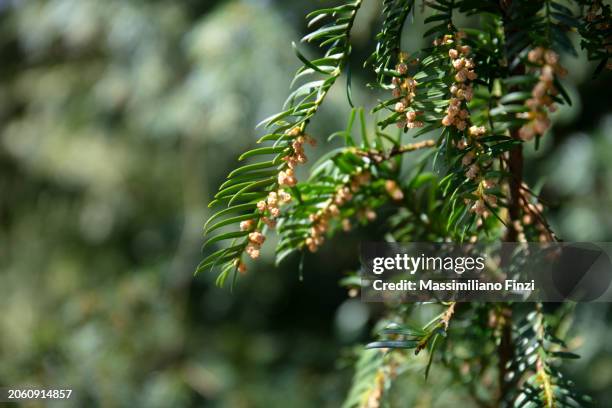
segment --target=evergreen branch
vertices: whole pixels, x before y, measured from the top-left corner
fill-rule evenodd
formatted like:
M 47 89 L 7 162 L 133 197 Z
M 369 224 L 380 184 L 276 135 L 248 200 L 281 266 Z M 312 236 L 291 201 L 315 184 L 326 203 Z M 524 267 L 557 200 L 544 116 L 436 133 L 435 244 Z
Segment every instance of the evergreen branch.
M 276 214 L 270 201 L 279 195 L 289 194 L 282 190 L 283 186 L 292 187 L 295 183 L 294 168 L 296 164 L 306 161 L 302 146 L 310 138 L 304 134 L 307 124 L 317 112 L 327 94 L 341 73 L 347 62 L 351 49 L 349 38 L 361 0 L 352 0 L 335 7 L 318 10 L 308 15 L 309 27 L 325 22 L 317 29 L 305 36 L 301 41 L 314 42 L 326 50 L 323 58 L 310 60 L 305 57 L 294 47 L 297 57 L 305 64 L 297 71 L 293 83 L 309 75 L 323 75 L 322 80 L 308 82 L 292 92 L 285 104 L 285 110 L 266 119 L 262 122 L 267 127 L 272 127 L 272 131 L 258 141 L 272 143 L 272 146 L 252 150 L 243 154 L 240 159 L 263 155 L 274 155 L 274 159 L 240 167 L 231 173 L 211 204 L 224 203 L 229 207 L 214 214 L 211 218 L 233 215 L 235 220 L 241 220 L 240 231 L 219 235 L 208 240 L 204 245 L 232 238 L 237 238 L 242 231 L 248 232 L 242 242 L 237 245 L 232 244 L 231 251 L 217 251 L 205 258 L 200 264 L 196 272 L 220 265 L 224 270 L 218 281 L 222 286 L 233 264 L 234 271 L 244 271 L 246 267 L 241 260 L 242 253 L 246 250 L 253 259 L 259 257 L 259 249 L 265 238 L 261 231 L 273 226 Z M 269 177 L 270 171 L 278 176 L 277 177 L 257 179 L 261 173 Z M 252 214 L 253 218 L 242 217 L 247 214 Z
M 390 388 L 391 382 L 395 376 L 397 362 L 394 360 L 395 356 L 385 355 L 384 351 L 380 350 L 362 350 L 358 352 L 359 357 L 355 369 L 352 384 L 346 399 L 342 406 L 344 408 L 367 408 L 380 407 L 386 395 L 386 391 Z
M 425 372 L 425 376 L 427 377 L 432 363 L 437 344 L 440 338 L 446 338 L 450 322 L 455 313 L 456 302 L 449 302 L 446 306 L 446 310 L 439 314 L 421 329 L 418 329 L 405 324 L 392 323 L 379 333 L 389 338 L 370 343 L 365 347 L 368 349 L 374 349 L 378 348 L 394 350 L 397 349 L 414 349 L 414 354 L 417 355 L 423 350 L 429 348 L 429 360 Z
M 435 146 L 435 141 L 431 140 L 426 140 L 421 142 L 406 144 L 399 146 L 395 146 L 387 152 L 382 151 L 377 149 L 363 150 L 355 150 L 355 154 L 362 156 L 367 157 L 373 161 L 374 163 L 379 164 L 383 162 L 391 159 L 399 155 Z
M 594 76 L 598 75 L 604 68 L 608 70 L 612 70 L 612 37 L 609 32 L 612 26 L 612 6 L 599 0 L 578 0 L 584 15 L 583 15 L 577 27 L 581 37 L 581 48 L 587 51 L 587 56 L 590 61 L 599 61 L 594 73 Z
M 351 217 L 364 224 L 376 218 L 374 210 L 384 204 L 390 199 L 401 200 L 404 194 L 394 180 L 395 176 L 389 168 L 381 167 L 384 163 L 402 154 L 434 146 L 435 142 L 430 140 L 393 147 L 387 151 L 375 148 L 366 148 L 366 143 L 362 143 L 361 147 L 348 146 L 340 150 L 314 167 L 313 174 L 307 183 L 297 185 L 296 189 L 300 198 L 283 216 L 278 228 L 281 239 L 277 247 L 277 264 L 293 252 L 305 247 L 314 253 L 327 237 L 339 227 L 347 231 L 351 228 Z M 373 200 L 367 197 L 378 197 Z M 385 192 L 390 195 L 387 199 Z
M 573 386 L 555 366 L 562 360 L 579 358 L 576 354 L 566 351 L 566 346 L 564 342 L 553 334 L 553 330 L 543 313 L 541 304 L 536 304 L 536 310 L 528 315 L 516 329 L 516 355 L 509 365 L 506 380 L 511 383 L 523 382 L 518 392 L 510 397 L 515 407 L 519 408 L 528 406 L 552 408 L 563 407 L 580 407 L 590 405 L 591 399 L 575 391 Z
M 372 65 L 377 76 L 377 84 L 384 87 L 385 77 L 394 65 L 395 59 L 399 56 L 402 30 L 406 19 L 412 10 L 414 5 L 414 0 L 384 0 L 383 3 L 382 13 L 384 17 L 381 30 L 376 37 L 377 42 L 376 49 L 372 55 L 366 60 L 365 65 L 370 64 Z

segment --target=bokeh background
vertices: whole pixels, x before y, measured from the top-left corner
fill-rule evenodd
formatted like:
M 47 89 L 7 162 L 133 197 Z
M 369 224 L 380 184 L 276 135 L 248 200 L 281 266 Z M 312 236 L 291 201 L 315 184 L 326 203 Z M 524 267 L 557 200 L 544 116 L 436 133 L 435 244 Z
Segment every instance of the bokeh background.
M 75 406 L 338 407 L 350 386 L 352 349 L 369 338 L 372 320 L 380 312 L 348 298 L 338 283 L 344 272 L 355 267 L 355 251 L 363 231 L 336 239 L 315 256 L 306 256 L 302 281 L 295 258 L 275 268 L 272 262 L 272 245 L 233 290 L 214 287 L 214 274 L 192 275 L 201 257 L 202 224 L 210 213 L 206 205 L 242 150 L 253 146 L 258 134 L 254 124 L 279 109 L 298 63 L 289 44 L 305 33 L 304 15 L 326 1 L 292 2 L 277 0 L 195 0 L 173 1 L 113 0 L 0 0 L 0 385 L 69 386 L 76 392 Z M 575 102 L 556 113 L 554 133 L 546 136 L 539 150 L 530 152 L 526 175 L 550 203 L 552 223 L 563 239 L 612 241 L 612 79 L 608 72 L 592 82 L 593 66 L 582 57 L 562 60 L 570 73 L 565 83 Z M 612 401 L 612 318 L 609 305 L 579 305 L 575 321 L 573 344 L 584 358 L 567 367 L 581 389 L 594 395 L 603 407 Z M 366 2 L 355 27 L 352 65 L 355 103 L 370 107 L 376 99 L 363 85 L 371 78 L 360 63 L 373 49 L 378 20 L 378 2 Z M 348 106 L 341 79 L 311 129 L 320 140 L 344 126 Z M 453 406 L 461 393 L 441 395 L 422 384 L 405 388 L 408 401 L 418 401 L 419 406 Z M 409 51 L 423 45 L 419 13 L 405 29 L 405 48 Z M 317 51 L 303 46 L 306 53 L 315 56 Z M 322 143 L 313 156 L 326 149 Z

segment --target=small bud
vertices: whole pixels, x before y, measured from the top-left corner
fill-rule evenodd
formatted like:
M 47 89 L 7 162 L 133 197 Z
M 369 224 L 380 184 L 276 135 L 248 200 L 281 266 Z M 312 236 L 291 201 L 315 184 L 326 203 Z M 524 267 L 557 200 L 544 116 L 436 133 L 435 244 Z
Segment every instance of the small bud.
M 297 166 L 297 162 L 293 156 L 289 156 L 282 159 L 287 162 L 288 168 L 293 169 Z
M 550 126 L 550 120 L 546 118 L 539 118 L 534 121 L 533 125 L 533 129 L 535 133 L 542 135 L 545 133 Z
M 403 75 L 407 74 L 408 70 L 408 66 L 404 63 L 403 62 L 397 65 L 397 71 L 401 74 L 399 75 Z
M 328 208 L 329 211 L 332 216 L 338 216 L 340 213 L 339 207 L 335 204 L 331 204 Z
M 298 127 L 294 127 L 288 131 L 287 134 L 291 136 L 297 136 L 301 134 L 301 129 Z
M 547 64 L 554 65 L 556 65 L 558 62 L 559 57 L 558 54 L 551 50 L 547 50 L 544 55 L 545 60 Z
M 469 88 L 465 90 L 464 99 L 469 102 L 470 101 L 473 99 L 473 92 L 472 88 Z
M 371 175 L 369 171 L 368 172 L 367 170 L 360 173 L 355 176 L 357 181 L 359 185 L 365 185 L 369 183 L 371 179 Z
M 488 179 L 490 180 L 485 180 L 483 181 L 483 185 L 485 189 L 491 189 L 495 187 L 496 186 L 496 182 L 493 180 Z
M 246 250 L 247 254 L 253 259 L 255 259 L 259 258 L 260 254 L 260 251 L 258 247 L 252 244 L 248 244 L 250 245 L 247 245 Z
M 534 136 L 535 132 L 532 126 L 528 124 L 523 126 L 519 129 L 519 136 L 522 140 L 527 141 L 531 140 Z
M 274 229 L 276 226 L 276 221 L 271 219 L 267 217 L 262 217 L 262 220 L 269 228 Z
M 528 58 L 529 62 L 534 63 L 538 63 L 542 56 L 542 51 L 541 47 L 537 47 L 537 48 L 530 50 L 528 54 Z
M 365 214 L 366 218 L 370 221 L 374 221 L 375 220 L 377 216 L 376 214 L 373 210 L 369 209 L 367 209 Z
M 241 231 L 247 231 L 252 229 L 254 223 L 253 220 L 245 220 L 240 223 L 240 227 Z
M 452 64 L 455 69 L 457 70 L 461 70 L 465 65 L 465 60 L 463 59 L 455 59 Z
M 539 108 L 539 104 L 537 100 L 533 98 L 530 98 L 525 101 L 525 105 L 531 110 L 536 110 Z
M 471 126 L 468 132 L 470 136 L 477 137 L 484 135 L 486 132 L 486 128 L 483 126 Z
M 467 166 L 473 162 L 475 155 L 473 151 L 469 151 L 463 156 L 462 161 L 462 165 Z
M 244 274 L 246 273 L 247 269 L 246 265 L 241 261 L 238 259 L 236 259 L 236 260 L 234 263 L 239 273 Z
M 278 191 L 278 199 L 280 204 L 285 204 L 290 202 L 291 200 L 291 195 L 283 190 L 281 189 L 279 190 Z
M 477 176 L 479 172 L 479 168 L 478 165 L 474 164 L 472 164 L 469 168 L 467 172 L 466 171 L 466 176 L 470 179 L 475 179 Z
M 349 219 L 343 219 L 342 222 L 342 228 L 345 232 L 349 232 L 351 229 L 351 224 Z
M 257 245 L 261 245 L 263 244 L 265 240 L 265 236 L 259 232 L 255 231 L 257 232 L 253 232 L 248 235 L 248 240 L 253 244 Z
M 548 88 L 545 82 L 538 82 L 532 91 L 532 96 L 537 99 L 539 99 L 543 98 Z
M 394 180 L 387 180 L 385 183 L 385 188 L 393 200 L 398 201 L 402 200 L 404 196 L 402 191 Z
M 541 81 L 546 82 L 552 82 L 554 79 L 554 70 L 552 66 L 550 65 L 544 65 L 546 66 L 542 67 L 541 74 L 539 78 Z
M 481 200 L 477 200 L 470 209 L 473 212 L 479 215 L 483 215 L 485 213 L 486 209 L 486 207 L 483 201 Z
M 272 207 L 276 205 L 278 201 L 278 197 L 276 192 L 271 192 L 268 194 L 267 201 L 268 205 Z
M 465 70 L 461 70 L 457 72 L 457 73 L 454 77 L 455 81 L 458 82 L 465 82 L 467 78 L 467 75 Z
M 297 182 L 296 178 L 292 175 L 294 174 L 293 169 L 289 168 L 289 169 L 280 172 L 278 176 L 278 184 L 282 186 L 287 186 L 291 187 L 298 183 Z
M 311 253 L 312 251 L 313 253 L 317 251 L 318 247 L 315 242 L 313 238 L 310 237 L 306 239 L 305 243 Z

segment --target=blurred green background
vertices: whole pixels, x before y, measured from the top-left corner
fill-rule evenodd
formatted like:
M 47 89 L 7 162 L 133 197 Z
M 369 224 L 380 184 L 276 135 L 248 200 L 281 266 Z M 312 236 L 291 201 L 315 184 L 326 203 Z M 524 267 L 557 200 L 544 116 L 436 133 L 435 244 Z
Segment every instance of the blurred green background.
M 370 337 L 371 324 L 380 311 L 349 299 L 337 282 L 346 270 L 353 268 L 360 233 L 332 241 L 319 254 L 305 258 L 304 280 L 300 282 L 296 258 L 276 268 L 272 266 L 272 244 L 267 244 L 263 261 L 253 264 L 234 290 L 215 288 L 213 274 L 192 275 L 201 256 L 202 225 L 209 213 L 206 205 L 242 150 L 254 145 L 257 121 L 279 110 L 298 62 L 289 44 L 305 33 L 304 13 L 328 2 L 182 0 L 177 2 L 132 0 L 0 0 L 0 386 L 68 386 L 76 391 L 75 406 L 338 407 L 351 384 L 351 348 Z M 608 73 L 590 82 L 593 67 L 580 58 L 563 60 L 570 73 L 566 81 L 575 103 L 557 112 L 554 133 L 546 136 L 539 151 L 530 152 L 526 175 L 551 204 L 552 224 L 565 240 L 612 240 L 612 79 Z M 567 367 L 582 388 L 604 403 L 612 401 L 612 320 L 608 305 L 579 305 L 575 323 L 575 344 L 584 358 Z M 360 63 L 373 49 L 378 20 L 378 2 L 366 2 L 354 32 L 353 78 L 356 104 L 371 106 L 376 98 L 361 85 L 371 78 Z M 310 132 L 320 139 L 344 126 L 347 106 L 343 80 L 339 82 Z M 422 385 L 405 389 L 410 401 L 418 397 L 419 406 L 453 406 L 454 394 L 441 395 Z M 420 15 L 405 30 L 405 48 L 409 51 L 422 45 Z M 304 46 L 310 56 L 317 52 Z

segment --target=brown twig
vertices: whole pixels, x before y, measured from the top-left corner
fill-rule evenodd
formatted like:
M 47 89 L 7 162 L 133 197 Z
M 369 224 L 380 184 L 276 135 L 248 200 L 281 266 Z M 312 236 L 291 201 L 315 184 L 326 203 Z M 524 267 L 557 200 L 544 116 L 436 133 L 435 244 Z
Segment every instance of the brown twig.
M 406 153 L 418 150 L 435 146 L 435 140 L 426 140 L 420 142 L 402 145 L 400 146 L 395 146 L 387 152 L 375 149 L 367 150 L 357 150 L 354 152 L 358 155 L 370 158 L 372 160 L 377 164 L 390 159 L 396 156 Z
M 508 219 L 507 231 L 504 237 L 505 242 L 516 242 L 519 234 L 514 222 L 521 219 L 521 188 L 523 177 L 523 148 L 522 143 L 514 147 L 508 154 L 506 162 L 507 168 L 511 176 L 508 182 L 509 193 L 508 202 Z M 498 377 L 499 391 L 498 402 L 500 406 L 507 396 L 510 384 L 506 380 L 507 366 L 514 356 L 514 348 L 512 336 L 512 308 L 507 304 L 502 304 L 500 312 L 501 339 L 498 349 Z M 515 29 L 508 24 L 512 19 L 510 12 L 513 0 L 500 0 L 499 4 L 503 14 L 504 29 L 506 39 Z M 511 71 L 512 75 L 519 75 L 524 73 L 525 69 L 524 64 L 519 64 Z M 512 139 L 520 140 L 518 128 L 511 132 Z M 506 55 L 507 60 L 510 61 L 510 56 Z
M 530 205 L 531 204 L 528 199 L 524 194 L 521 194 L 521 198 L 527 211 L 536 218 L 536 221 L 539 222 L 542 227 L 544 227 L 550 241 L 559 241 L 556 235 L 550 226 L 541 212 L 537 207 Z
M 455 311 L 455 308 L 456 302 L 451 302 L 449 306 L 440 319 L 440 321 L 444 327 L 445 332 L 448 328 L 451 319 Z
M 520 219 L 521 215 L 521 187 L 523 176 L 523 155 L 522 144 L 519 144 L 510 151 L 507 163 L 508 169 L 511 176 L 508 182 L 509 189 L 508 206 L 508 210 L 509 220 L 506 234 L 504 240 L 508 242 L 516 242 L 518 237 L 519 232 L 514 225 L 514 221 Z M 518 139 L 518 130 L 512 132 L 512 138 Z

